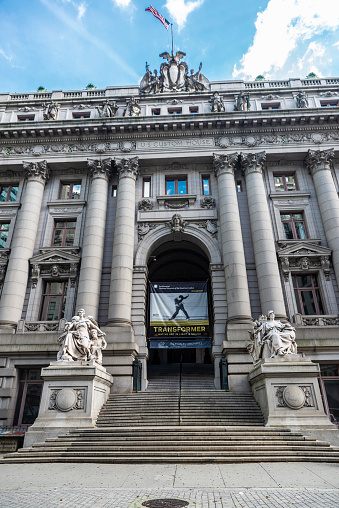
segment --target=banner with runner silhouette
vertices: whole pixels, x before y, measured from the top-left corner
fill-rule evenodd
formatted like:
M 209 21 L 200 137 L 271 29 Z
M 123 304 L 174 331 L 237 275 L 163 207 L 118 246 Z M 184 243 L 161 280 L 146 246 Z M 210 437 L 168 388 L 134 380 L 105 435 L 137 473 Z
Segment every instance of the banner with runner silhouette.
M 207 282 L 188 282 L 155 283 L 150 283 L 150 330 L 149 337 L 152 339 L 162 339 L 185 338 L 189 339 L 206 338 L 210 338 L 208 309 Z

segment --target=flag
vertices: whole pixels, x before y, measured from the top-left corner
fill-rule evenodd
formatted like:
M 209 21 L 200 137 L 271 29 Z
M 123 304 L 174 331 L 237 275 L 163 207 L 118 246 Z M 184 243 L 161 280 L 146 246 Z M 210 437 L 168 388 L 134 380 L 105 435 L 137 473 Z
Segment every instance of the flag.
M 169 28 L 170 22 L 163 17 L 152 5 L 151 6 L 145 9 L 145 11 L 148 11 L 152 13 L 156 18 L 160 20 L 163 25 L 164 25 L 167 30 Z

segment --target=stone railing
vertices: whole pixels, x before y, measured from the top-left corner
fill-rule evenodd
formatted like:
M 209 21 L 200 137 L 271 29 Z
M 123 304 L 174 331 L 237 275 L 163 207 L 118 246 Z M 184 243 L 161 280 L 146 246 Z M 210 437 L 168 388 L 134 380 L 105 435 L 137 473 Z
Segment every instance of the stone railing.
M 293 322 L 298 326 L 339 326 L 339 315 L 307 315 L 295 314 L 293 317 Z
M 66 320 L 64 318 L 59 321 L 31 321 L 19 320 L 17 328 L 17 333 L 34 333 L 45 332 L 64 331 Z

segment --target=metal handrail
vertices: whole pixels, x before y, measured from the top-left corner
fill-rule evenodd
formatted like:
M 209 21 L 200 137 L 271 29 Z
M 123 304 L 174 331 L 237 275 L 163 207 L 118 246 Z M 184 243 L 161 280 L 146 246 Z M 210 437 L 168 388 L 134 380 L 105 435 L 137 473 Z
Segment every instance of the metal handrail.
M 181 393 L 182 375 L 182 354 L 180 357 L 180 361 L 179 378 L 179 389 L 178 408 L 178 423 L 180 426 L 181 422 Z

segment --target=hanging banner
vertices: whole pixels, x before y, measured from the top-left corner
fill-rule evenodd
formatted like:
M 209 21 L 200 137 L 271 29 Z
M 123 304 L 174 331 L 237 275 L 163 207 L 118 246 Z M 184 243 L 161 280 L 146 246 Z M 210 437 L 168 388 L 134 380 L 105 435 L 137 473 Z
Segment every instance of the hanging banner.
M 210 337 L 208 311 L 207 282 L 200 282 L 178 283 L 172 282 L 170 283 L 150 283 L 150 338 L 159 338 L 164 339 L 181 338 L 193 339 Z
M 186 339 L 168 339 L 164 340 L 150 339 L 150 349 L 184 349 L 211 348 L 211 339 L 195 339 L 191 340 L 184 338 Z

